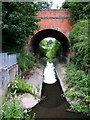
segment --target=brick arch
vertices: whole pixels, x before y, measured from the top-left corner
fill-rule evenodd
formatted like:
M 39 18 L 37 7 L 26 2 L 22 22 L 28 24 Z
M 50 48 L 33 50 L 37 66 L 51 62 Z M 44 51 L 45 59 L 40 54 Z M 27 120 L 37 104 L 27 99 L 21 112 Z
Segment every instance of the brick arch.
M 62 38 L 62 41 L 60 40 L 61 43 L 63 47 L 63 55 L 65 55 L 66 57 L 67 53 L 69 53 L 69 41 L 68 41 L 69 34 L 72 29 L 73 22 L 69 22 L 68 19 L 70 17 L 70 11 L 67 10 L 43 10 L 38 12 L 38 15 L 35 17 L 40 18 L 41 20 L 40 22 L 38 22 L 38 24 L 40 27 L 39 31 L 34 31 L 35 35 L 33 37 L 30 37 L 28 38 L 28 46 L 26 47 L 31 46 L 31 48 L 34 48 L 30 50 L 34 50 L 34 51 L 37 51 L 38 50 L 38 47 L 37 47 L 39 43 L 42 39 L 46 37 L 53 37 L 55 38 L 58 39 L 58 40 Z M 52 35 L 52 32 L 50 32 L 50 31 L 54 31 L 54 34 L 56 34 L 56 36 L 54 36 Z M 48 33 L 50 32 L 51 34 L 49 34 L 50 36 L 48 36 Z M 47 35 L 44 35 L 45 32 L 47 33 Z M 58 38 L 56 36 L 60 36 Z M 40 41 L 39 41 L 40 38 Z M 42 36 L 44 36 L 42 37 Z M 49 31 L 49 32 L 48 32 Z
M 31 39 L 30 45 L 31 47 L 30 46 L 30 51 L 35 52 L 33 53 L 37 54 L 39 48 L 38 47 L 39 43 L 45 38 L 49 37 L 53 37 L 54 38 L 60 42 L 62 46 L 62 57 L 64 60 L 66 56 L 67 58 L 69 51 L 69 42 L 67 37 L 61 32 L 57 30 L 53 29 L 46 29 L 42 30 L 36 33 Z
M 36 34 L 41 31 L 43 30 L 50 29 L 58 31 L 62 33 L 68 38 L 70 32 L 67 32 L 62 28 L 57 27 L 53 26 L 46 26 L 44 27 L 40 27 L 39 31 L 35 31 L 34 34 Z

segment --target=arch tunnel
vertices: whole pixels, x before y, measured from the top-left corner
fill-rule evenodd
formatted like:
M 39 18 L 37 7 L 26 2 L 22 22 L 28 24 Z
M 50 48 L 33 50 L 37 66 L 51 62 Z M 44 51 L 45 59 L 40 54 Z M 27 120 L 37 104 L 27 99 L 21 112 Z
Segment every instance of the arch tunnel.
M 34 52 L 36 55 L 37 53 L 39 48 L 38 47 L 39 43 L 44 39 L 48 37 L 50 37 L 54 38 L 60 42 L 62 47 L 62 52 L 61 50 L 62 54 L 62 58 L 65 59 L 66 56 L 67 58 L 69 51 L 69 46 L 70 48 L 68 39 L 62 32 L 52 29 L 44 29 L 46 30 L 42 30 L 36 33 L 31 39 L 30 45 L 31 49 L 30 50 Z

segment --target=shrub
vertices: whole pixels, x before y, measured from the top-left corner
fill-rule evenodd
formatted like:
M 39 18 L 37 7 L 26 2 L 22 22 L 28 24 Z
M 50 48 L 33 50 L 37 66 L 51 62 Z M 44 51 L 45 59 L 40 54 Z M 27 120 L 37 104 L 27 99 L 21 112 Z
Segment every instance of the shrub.
M 61 9 L 66 9 L 70 10 L 71 14 L 70 18 L 68 19 L 70 20 L 74 20 L 72 21 L 76 22 L 80 19 L 88 19 L 89 15 L 88 12 L 89 14 L 90 3 L 88 2 L 76 2 L 72 1 L 74 2 L 70 1 L 72 2 L 67 2 L 67 0 L 65 0 L 64 4 L 62 5 Z
M 21 101 L 19 97 L 13 97 L 13 94 L 10 93 L 10 96 L 7 96 L 3 98 L 4 100 L 3 104 L 2 105 L 1 107 L 0 105 L 0 112 L 1 110 L 0 115 L 0 120 L 5 119 L 20 119 L 24 118 L 28 119 L 32 118 L 27 114 L 29 113 L 25 114 L 26 112 L 25 108 L 23 107 Z M 27 110 L 27 112 L 30 112 L 32 110 Z
M 46 53 L 47 59 L 48 61 L 52 62 L 54 60 L 52 59 L 59 58 L 60 59 L 61 46 L 60 42 L 56 40 L 57 41 L 53 41 L 51 45 L 52 45 L 52 46 L 51 50 L 49 47 L 47 50 L 47 55 Z
M 22 51 L 19 57 L 18 58 L 18 62 L 19 68 L 21 71 L 22 72 L 23 72 L 28 69 L 32 68 L 32 67 L 34 64 L 35 58 L 31 53 L 27 55 L 25 51 Z
M 89 83 L 89 76 L 85 74 L 85 72 L 81 70 L 77 70 L 77 68 L 72 64 L 68 64 L 67 67 L 66 73 L 67 71 L 67 73 L 65 78 L 67 83 L 68 83 L 67 88 L 64 94 L 66 95 L 64 96 L 67 96 L 70 100 L 74 100 L 78 101 L 75 105 L 74 102 L 71 106 L 72 109 L 74 109 L 79 112 L 87 112 L 85 113 L 89 112 L 89 111 L 88 107 L 90 103 L 89 94 L 89 89 L 90 87 L 88 83 Z M 79 104 L 79 108 L 78 106 Z
M 71 59 L 75 65 L 76 64 L 78 67 L 79 65 L 79 68 L 83 70 L 87 70 L 86 64 L 90 63 L 89 62 L 89 52 L 88 37 L 88 21 L 87 20 L 83 20 L 79 22 L 73 26 L 73 29 L 70 34 L 69 37 L 70 42 L 71 46 L 71 51 L 75 51 L 75 55 L 71 57 Z
M 14 78 L 13 81 L 8 83 L 8 91 L 12 93 L 16 92 L 14 91 L 19 92 L 26 92 L 31 94 L 35 94 L 37 97 L 37 94 L 32 92 L 34 91 L 34 90 L 32 85 L 29 84 L 24 81 L 24 79 L 18 78 Z

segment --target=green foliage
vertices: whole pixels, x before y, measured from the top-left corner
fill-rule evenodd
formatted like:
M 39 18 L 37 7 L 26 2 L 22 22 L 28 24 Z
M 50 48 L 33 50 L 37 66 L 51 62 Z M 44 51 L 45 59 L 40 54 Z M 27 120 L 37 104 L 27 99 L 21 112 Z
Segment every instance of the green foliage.
M 34 34 L 34 30 L 40 29 L 39 28 L 38 24 L 35 24 L 40 20 L 34 17 L 36 16 L 38 11 L 40 10 L 40 6 L 36 3 L 30 2 L 3 2 L 2 5 L 2 37 L 3 41 L 2 42 L 3 51 L 8 52 L 10 52 L 12 50 L 19 52 L 22 47 L 24 47 L 27 42 L 27 38 L 29 35 L 33 35 Z
M 85 73 L 85 72 L 81 70 L 77 70 L 75 66 L 76 65 L 70 64 L 68 64 L 67 67 L 66 74 L 67 72 L 66 80 L 67 84 L 69 82 L 68 88 L 72 87 L 76 85 L 80 87 L 89 87 L 87 85 L 89 81 L 88 77 Z M 81 85 L 81 83 L 82 83 L 82 84 Z
M 74 109 L 79 112 L 85 112 L 83 113 L 87 112 L 85 113 L 89 112 L 88 105 L 89 107 L 90 102 L 89 95 L 89 91 L 90 85 L 88 84 L 89 82 L 89 76 L 85 74 L 85 72 L 81 70 L 76 70 L 78 69 L 74 66 L 76 65 L 70 64 L 68 64 L 67 67 L 66 73 L 67 73 L 65 78 L 66 82 L 67 84 L 68 82 L 67 88 L 65 92 L 65 96 L 66 96 L 71 100 L 79 101 L 75 104 L 73 103 L 71 106 L 72 109 Z
M 50 41 L 44 40 L 40 42 L 40 46 L 45 48 L 42 48 L 45 50 L 42 50 L 46 52 L 42 52 L 45 54 L 46 53 L 47 60 L 51 62 L 53 62 L 53 59 L 58 57 L 59 56 L 60 58 L 61 46 L 60 42 L 56 40 L 57 41 L 48 40 Z
M 88 19 L 90 6 L 90 3 L 86 2 L 65 2 L 62 6 L 61 8 L 63 9 L 67 9 L 70 10 L 71 14 L 69 21 L 70 20 L 74 20 L 74 22 L 78 21 L 80 19 Z
M 18 64 L 21 71 L 24 72 L 24 71 L 33 67 L 35 59 L 35 57 L 30 53 L 27 55 L 25 51 L 22 51 L 19 57 L 18 58 Z
M 38 48 L 38 53 L 40 57 L 45 57 L 46 55 L 46 51 L 39 43 Z
M 14 93 L 15 91 L 18 92 L 25 92 L 33 94 L 33 86 L 27 83 L 26 83 L 24 79 L 18 78 L 15 77 L 12 82 L 9 82 L 8 85 L 8 90 L 10 93 Z
M 89 106 L 85 105 L 87 104 L 83 104 L 77 103 L 79 104 L 75 104 L 70 107 L 73 109 L 74 109 L 79 112 L 88 113 L 89 111 Z
M 51 48 L 52 49 L 48 48 L 47 52 L 46 56 L 47 54 L 47 58 L 49 61 L 53 61 L 54 58 L 58 58 L 58 55 L 60 59 L 61 46 L 60 42 L 59 41 L 55 41 L 51 44 Z
M 45 46 L 43 47 L 47 48 L 48 41 L 44 39 L 45 40 L 43 40 L 38 44 L 41 46 Z
M 0 107 L 0 120 L 5 119 L 25 119 L 34 120 L 35 116 L 34 114 L 32 118 L 31 117 L 28 113 L 32 110 L 25 109 L 22 105 L 21 98 L 20 97 L 16 97 L 15 94 L 11 93 L 6 96 L 3 96 L 2 100 L 3 98 L 3 103 Z
M 37 91 L 37 95 L 39 96 L 40 87 L 39 83 L 36 87 Z
M 74 100 L 76 101 L 76 103 L 72 103 L 71 108 L 79 112 L 88 113 L 90 112 L 89 109 L 90 102 L 90 98 L 89 94 L 90 92 L 89 75 L 85 74 L 87 73 L 87 64 L 89 64 L 89 53 L 88 36 L 88 22 L 87 20 L 89 16 L 88 13 L 89 13 L 90 3 L 86 2 L 65 2 L 65 4 L 61 7 L 70 10 L 71 14 L 71 16 L 69 20 L 73 20 L 74 22 L 78 22 L 74 25 L 73 26 L 73 30 L 70 32 L 69 39 L 71 46 L 71 51 L 75 51 L 75 54 L 71 55 L 71 60 L 73 63 L 74 64 L 69 64 L 67 65 L 66 76 L 65 78 L 67 85 L 68 83 L 67 88 L 65 92 L 65 96 L 69 98 L 71 101 Z
M 84 20 L 79 22 L 73 26 L 73 30 L 71 32 L 69 36 L 70 43 L 71 45 L 71 50 L 74 51 L 75 49 L 75 55 L 71 57 L 71 58 L 74 63 L 75 64 L 80 66 L 80 69 L 86 70 L 85 66 L 89 63 L 89 52 L 88 37 L 88 21 L 86 20 Z
M 18 98 L 14 98 L 12 95 L 11 93 L 10 98 L 8 101 L 8 97 L 4 98 L 4 102 L 0 108 L 0 109 L 2 113 L 1 115 L 0 113 L 0 120 L 3 119 L 8 119 L 13 118 L 11 119 L 18 118 L 24 118 L 24 113 L 23 115 L 24 110 L 23 106 L 21 104 L 20 100 Z M 18 111 L 18 112 L 17 113 L 17 111 Z
M 68 9 L 69 7 L 69 3 L 71 2 L 67 2 L 65 1 L 60 8 L 61 9 Z
M 18 88 L 17 87 L 17 92 L 27 92 L 32 93 L 31 89 L 30 91 L 31 87 L 28 83 L 27 83 L 23 80 L 25 79 L 15 78 L 18 82 L 17 86 Z
M 13 82 L 9 82 L 8 85 L 8 91 L 12 93 L 16 91 L 17 91 L 18 87 L 17 84 L 18 86 L 18 82 L 16 78 L 15 78 Z
M 40 5 L 41 9 L 46 10 L 48 9 L 48 11 L 51 7 L 51 3 L 46 2 L 42 1 L 41 2 L 37 2 L 38 5 Z

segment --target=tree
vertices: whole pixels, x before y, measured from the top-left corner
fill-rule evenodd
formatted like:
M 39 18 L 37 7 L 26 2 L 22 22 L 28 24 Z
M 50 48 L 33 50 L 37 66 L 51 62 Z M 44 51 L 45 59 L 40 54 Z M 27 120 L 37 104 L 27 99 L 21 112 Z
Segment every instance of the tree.
M 51 1 L 53 0 L 49 1 L 49 3 L 45 1 L 35 0 L 33 1 L 38 4 L 38 6 L 39 4 L 42 10 L 46 10 L 49 9 L 47 10 L 51 9 L 53 2 Z
M 71 2 L 65 2 L 61 4 L 63 5 L 59 8 L 62 9 L 68 9 L 69 7 L 69 3 Z
M 40 20 L 34 17 L 36 16 L 38 11 L 41 10 L 40 6 L 38 4 L 31 2 L 3 2 L 2 5 L 2 23 L 3 21 L 2 26 L 2 45 L 3 51 L 6 51 L 7 52 L 11 50 L 11 51 L 13 50 L 18 51 L 25 45 L 27 41 L 27 37 L 34 34 L 34 30 L 40 29 L 39 28 L 39 27 L 37 23 Z
M 70 10 L 71 13 L 70 20 L 74 20 L 74 22 L 76 22 L 80 19 L 88 19 L 89 12 L 90 4 L 90 3 L 86 2 L 64 2 L 61 8 L 64 9 L 64 8 Z
M 41 2 L 37 2 L 37 4 L 39 4 L 41 8 L 41 9 L 46 10 L 46 9 L 50 9 L 50 6 L 48 2 L 43 2 L 45 1 Z

